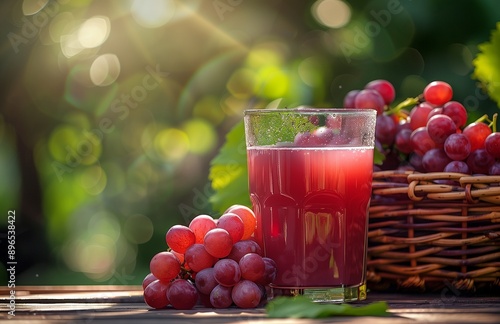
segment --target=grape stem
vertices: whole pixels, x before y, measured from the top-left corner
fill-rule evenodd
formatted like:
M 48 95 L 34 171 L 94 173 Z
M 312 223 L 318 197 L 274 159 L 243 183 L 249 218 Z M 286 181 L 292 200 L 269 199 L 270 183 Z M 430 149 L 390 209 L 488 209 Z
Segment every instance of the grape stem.
M 492 130 L 492 132 L 496 132 L 497 126 L 496 128 L 496 123 L 498 115 L 497 113 L 494 113 L 492 119 L 490 120 L 488 115 L 486 114 L 477 119 L 474 123 L 486 122 L 488 125 Z
M 496 128 L 497 115 L 499 114 L 495 113 L 494 112 L 492 119 L 492 120 L 489 126 L 492 128 L 492 132 L 496 132 L 497 126 Z
M 489 121 L 488 116 L 486 113 L 485 115 L 484 115 L 477 119 L 474 123 L 478 123 L 486 121 Z
M 388 110 L 386 114 L 391 115 L 397 113 L 402 109 L 409 107 L 414 106 L 421 102 L 422 98 L 422 96 L 418 96 L 414 98 L 408 98 L 401 102 L 393 108 Z

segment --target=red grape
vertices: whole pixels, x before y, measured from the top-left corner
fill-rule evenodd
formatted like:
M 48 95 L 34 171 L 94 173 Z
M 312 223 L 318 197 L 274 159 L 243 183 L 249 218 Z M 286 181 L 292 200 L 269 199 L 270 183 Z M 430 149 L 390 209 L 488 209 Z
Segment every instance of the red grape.
M 484 148 L 480 148 L 470 153 L 470 154 L 466 161 L 470 169 L 473 174 L 483 174 L 487 175 L 491 166 L 495 163 L 494 157 L 489 154 Z
M 254 282 L 258 282 L 262 280 L 265 273 L 265 263 L 262 257 L 255 253 L 248 253 L 242 257 L 239 262 L 239 266 L 241 269 L 241 274 L 242 278 L 253 281 Z
M 294 144 L 297 146 L 310 146 L 311 144 L 311 133 L 307 132 L 300 132 L 298 133 L 297 133 L 294 139 Z
M 500 175 L 500 161 L 496 161 L 498 162 L 493 163 L 490 167 L 488 171 L 488 174 L 491 175 Z
M 186 249 L 190 246 L 195 243 L 196 240 L 194 232 L 188 227 L 183 225 L 174 225 L 167 231 L 166 236 L 166 242 L 169 247 L 173 250 L 179 253 L 185 253 Z
M 442 113 L 448 116 L 453 120 L 456 125 L 457 128 L 461 128 L 466 125 L 467 119 L 467 112 L 464 106 L 460 103 L 456 101 L 450 101 L 446 103 L 445 103 L 442 109 Z
M 173 307 L 177 309 L 184 310 L 188 310 L 193 308 L 196 304 L 198 300 L 199 296 L 198 292 L 195 287 L 192 283 L 184 279 L 176 279 L 169 285 L 167 293 L 167 297 Z
M 203 244 L 195 243 L 186 250 L 185 257 L 185 262 L 193 272 L 199 272 L 204 269 L 212 267 L 215 263 L 218 260 L 207 252 Z
M 232 288 L 232 294 L 231 294 L 233 302 L 240 308 L 255 308 L 260 302 L 262 298 L 262 292 L 257 284 L 249 280 L 242 280 L 233 287 Z
M 232 287 L 228 287 L 220 285 L 217 285 L 212 291 L 210 294 L 210 302 L 213 306 L 215 308 L 226 308 L 232 305 L 233 302 L 232 297 Z
M 425 172 L 424 168 L 422 164 L 422 155 L 415 153 L 411 153 L 409 156 L 409 163 L 413 166 L 415 170 L 421 172 Z
M 424 169 L 428 172 L 442 172 L 446 166 L 451 160 L 446 154 L 444 150 L 440 148 L 435 148 L 428 151 L 423 155 L 422 160 L 422 164 Z
M 463 134 L 469 139 L 471 146 L 471 152 L 484 147 L 486 139 L 492 132 L 488 125 L 484 123 L 480 122 L 473 122 L 465 127 L 463 130 Z
M 455 124 L 452 119 L 448 116 L 441 114 L 432 117 L 428 120 L 427 125 L 427 131 L 432 140 L 437 144 L 443 144 L 448 137 L 452 134 L 456 133 L 457 129 Z
M 262 250 L 258 243 L 252 240 L 243 240 L 234 244 L 230 253 L 230 254 L 226 257 L 234 260 L 237 262 L 241 261 L 240 260 L 245 254 L 250 253 L 256 253 L 262 256 Z
M 374 109 L 377 111 L 377 115 L 381 115 L 383 112 L 385 103 L 383 98 L 377 91 L 369 89 L 363 89 L 356 95 L 355 102 L 355 108 L 368 109 Z
M 150 273 L 144 277 L 142 284 L 142 288 L 144 289 L 152 282 L 156 280 L 159 280 L 151 273 Z
M 229 255 L 233 246 L 232 238 L 227 230 L 220 228 L 216 228 L 211 230 L 205 235 L 204 242 L 204 246 L 207 252 L 211 255 L 216 258 L 223 258 Z
M 199 292 L 199 302 L 203 307 L 210 308 L 215 308 L 212 304 L 210 300 L 210 295 L 204 294 Z
M 226 230 L 230 235 L 233 243 L 240 241 L 244 233 L 244 224 L 241 218 L 234 213 L 230 212 L 222 215 L 218 220 L 217 224 L 217 228 L 221 228 Z
M 423 156 L 429 150 L 437 147 L 436 143 L 432 139 L 429 135 L 426 127 L 420 127 L 412 132 L 410 139 L 410 142 L 414 152 L 418 154 Z
M 469 155 L 471 150 L 471 146 L 469 140 L 464 134 L 456 133 L 450 135 L 445 141 L 444 145 L 444 149 L 449 158 L 453 160 L 465 160 Z
M 351 90 L 345 95 L 343 103 L 343 107 L 346 108 L 355 108 L 355 99 L 360 90 Z
M 385 80 L 374 80 L 370 82 L 365 86 L 365 89 L 371 89 L 376 91 L 381 95 L 383 99 L 385 104 L 387 105 L 391 104 L 394 100 L 395 96 L 395 91 L 394 87 L 389 81 Z
M 418 128 L 423 127 L 427 125 L 428 116 L 430 112 L 435 108 L 428 103 L 424 102 L 416 106 L 411 109 L 410 114 L 410 126 L 412 130 L 416 130 Z
M 144 300 L 146 304 L 153 308 L 157 309 L 161 309 L 167 307 L 170 303 L 167 295 L 169 287 L 169 283 L 163 282 L 159 280 L 155 280 L 148 285 L 144 290 L 143 295 Z
M 428 102 L 432 104 L 437 106 L 441 106 L 452 99 L 453 93 L 452 87 L 447 83 L 443 81 L 433 81 L 426 86 L 423 91 L 424 99 Z
M 397 126 L 392 117 L 386 114 L 382 114 L 377 116 L 376 121 L 376 125 L 375 134 L 376 138 L 380 141 L 381 144 L 390 145 L 394 142 L 396 136 L 397 130 Z
M 231 287 L 235 285 L 236 283 L 240 281 L 241 277 L 241 272 L 239 264 L 235 261 L 231 259 L 219 259 L 214 266 L 214 276 L 217 283 L 223 286 Z
M 244 232 L 241 240 L 246 240 L 250 238 L 253 234 L 255 230 L 257 221 L 255 214 L 252 209 L 246 206 L 242 205 L 233 205 L 226 210 L 225 213 L 233 213 L 239 216 L 243 222 L 244 226 Z
M 179 261 L 175 255 L 171 252 L 167 252 L 163 251 L 158 253 L 151 259 L 150 264 L 150 270 L 153 275 L 160 280 L 167 282 L 175 278 L 179 273 L 181 269 L 181 265 Z
M 470 169 L 466 162 L 462 161 L 452 161 L 446 165 L 443 171 L 446 172 L 455 172 L 459 173 L 470 174 Z
M 202 270 L 196 274 L 195 285 L 199 292 L 206 295 L 209 295 L 213 288 L 218 285 L 218 284 L 214 276 L 214 268 L 210 267 L 212 268 L 206 268 Z
M 313 133 L 312 133 L 309 141 L 311 145 L 318 146 L 323 146 L 327 145 L 331 142 L 334 137 L 334 134 L 332 129 L 325 126 L 322 126 L 313 131 Z
M 189 225 L 189 228 L 194 232 L 195 236 L 195 243 L 203 243 L 203 240 L 206 233 L 210 230 L 214 228 L 216 228 L 216 223 L 214 219 L 210 216 L 208 215 L 199 215 L 192 219 Z
M 262 257 L 265 264 L 265 271 L 263 276 L 259 283 L 266 285 L 273 283 L 276 277 L 277 273 L 277 266 L 274 260 L 270 258 L 266 257 Z
M 403 153 L 408 154 L 412 152 L 412 148 L 410 138 L 411 138 L 412 130 L 408 128 L 403 128 L 396 134 L 395 141 L 395 145 L 398 150 Z
M 327 127 L 332 129 L 335 130 L 340 130 L 342 125 L 342 116 L 341 116 L 337 114 L 330 115 L 330 114 L 326 116 L 326 121 L 325 123 Z
M 432 109 L 428 115 L 427 117 L 427 121 L 432 117 L 436 115 L 444 114 L 443 113 L 443 108 L 441 107 L 435 107 L 437 108 Z
M 496 159 L 500 159 L 500 132 L 494 132 L 487 136 L 485 140 L 485 147 L 486 151 Z

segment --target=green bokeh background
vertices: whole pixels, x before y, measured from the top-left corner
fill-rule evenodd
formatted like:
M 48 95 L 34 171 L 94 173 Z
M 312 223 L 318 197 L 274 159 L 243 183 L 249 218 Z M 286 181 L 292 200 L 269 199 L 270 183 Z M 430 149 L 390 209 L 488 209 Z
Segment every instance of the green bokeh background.
M 201 0 L 96 1 L 91 0 L 9 1 L 0 4 L 0 150 L 0 195 L 1 257 L 0 282 L 6 282 L 8 210 L 16 211 L 16 285 L 99 284 L 137 285 L 148 272 L 149 261 L 154 254 L 167 248 L 164 239 L 165 231 L 174 224 L 186 224 L 197 214 L 217 215 L 208 201 L 213 191 L 208 178 L 210 162 L 223 144 L 227 133 L 242 117 L 242 111 L 249 107 L 290 107 L 302 105 L 339 107 L 347 91 L 361 88 L 372 79 L 388 79 L 397 89 L 397 101 L 418 95 L 429 81 L 442 80 L 452 84 L 455 99 L 465 104 L 471 120 L 497 111 L 497 105 L 486 95 L 473 77 L 473 60 L 478 53 L 478 45 L 488 41 L 500 18 L 500 2 L 493 0 L 398 0 L 325 0 L 321 1 Z M 330 19 L 347 18 L 345 25 L 333 28 L 321 23 L 318 13 Z M 340 8 L 348 8 L 350 15 L 341 14 Z

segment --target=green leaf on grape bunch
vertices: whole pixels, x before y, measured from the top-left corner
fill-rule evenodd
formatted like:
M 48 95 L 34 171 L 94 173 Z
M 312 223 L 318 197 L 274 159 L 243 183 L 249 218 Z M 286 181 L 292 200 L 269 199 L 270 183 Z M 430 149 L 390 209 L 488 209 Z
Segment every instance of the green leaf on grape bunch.
M 489 96 L 496 101 L 500 108 L 500 21 L 491 35 L 490 41 L 479 45 L 480 52 L 473 61 L 475 68 L 474 73 L 474 77 L 481 82 L 486 89 Z
M 388 307 L 387 303 L 383 301 L 379 301 L 360 306 L 355 306 L 347 304 L 323 304 L 314 302 L 310 299 L 304 296 L 296 296 L 294 297 L 279 297 L 269 302 L 266 306 L 266 310 L 268 317 L 277 318 L 323 318 L 335 316 L 389 316 Z

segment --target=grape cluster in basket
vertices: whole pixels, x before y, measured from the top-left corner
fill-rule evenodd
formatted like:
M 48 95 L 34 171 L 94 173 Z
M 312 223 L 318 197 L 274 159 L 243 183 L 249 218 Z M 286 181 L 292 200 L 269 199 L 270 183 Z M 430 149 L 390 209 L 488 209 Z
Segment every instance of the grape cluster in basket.
M 344 107 L 351 108 L 373 108 L 377 110 L 376 134 L 376 147 L 385 157 L 383 163 L 375 166 L 375 170 L 391 170 L 396 169 L 413 170 L 421 172 L 457 172 L 467 174 L 500 175 L 500 132 L 496 132 L 496 113 L 491 120 L 486 115 L 474 122 L 467 124 L 468 115 L 465 107 L 459 102 L 452 100 L 453 92 L 452 88 L 448 83 L 441 81 L 433 81 L 425 87 L 422 94 L 415 98 L 409 98 L 393 108 L 389 108 L 395 97 L 395 90 L 392 84 L 386 80 L 375 80 L 370 82 L 361 90 L 350 90 L 344 98 Z
M 170 305 L 177 309 L 192 309 L 198 302 L 207 307 L 226 308 L 234 305 L 241 308 L 254 308 L 266 300 L 266 289 L 276 276 L 276 264 L 272 259 L 262 256 L 261 246 L 252 239 L 256 224 L 256 217 L 251 209 L 242 205 L 232 205 L 217 220 L 208 215 L 199 215 L 192 219 L 189 226 L 175 225 L 166 232 L 166 243 L 170 249 L 155 254 L 150 262 L 150 273 L 143 279 L 144 300 L 151 307 L 157 309 L 165 308 Z

